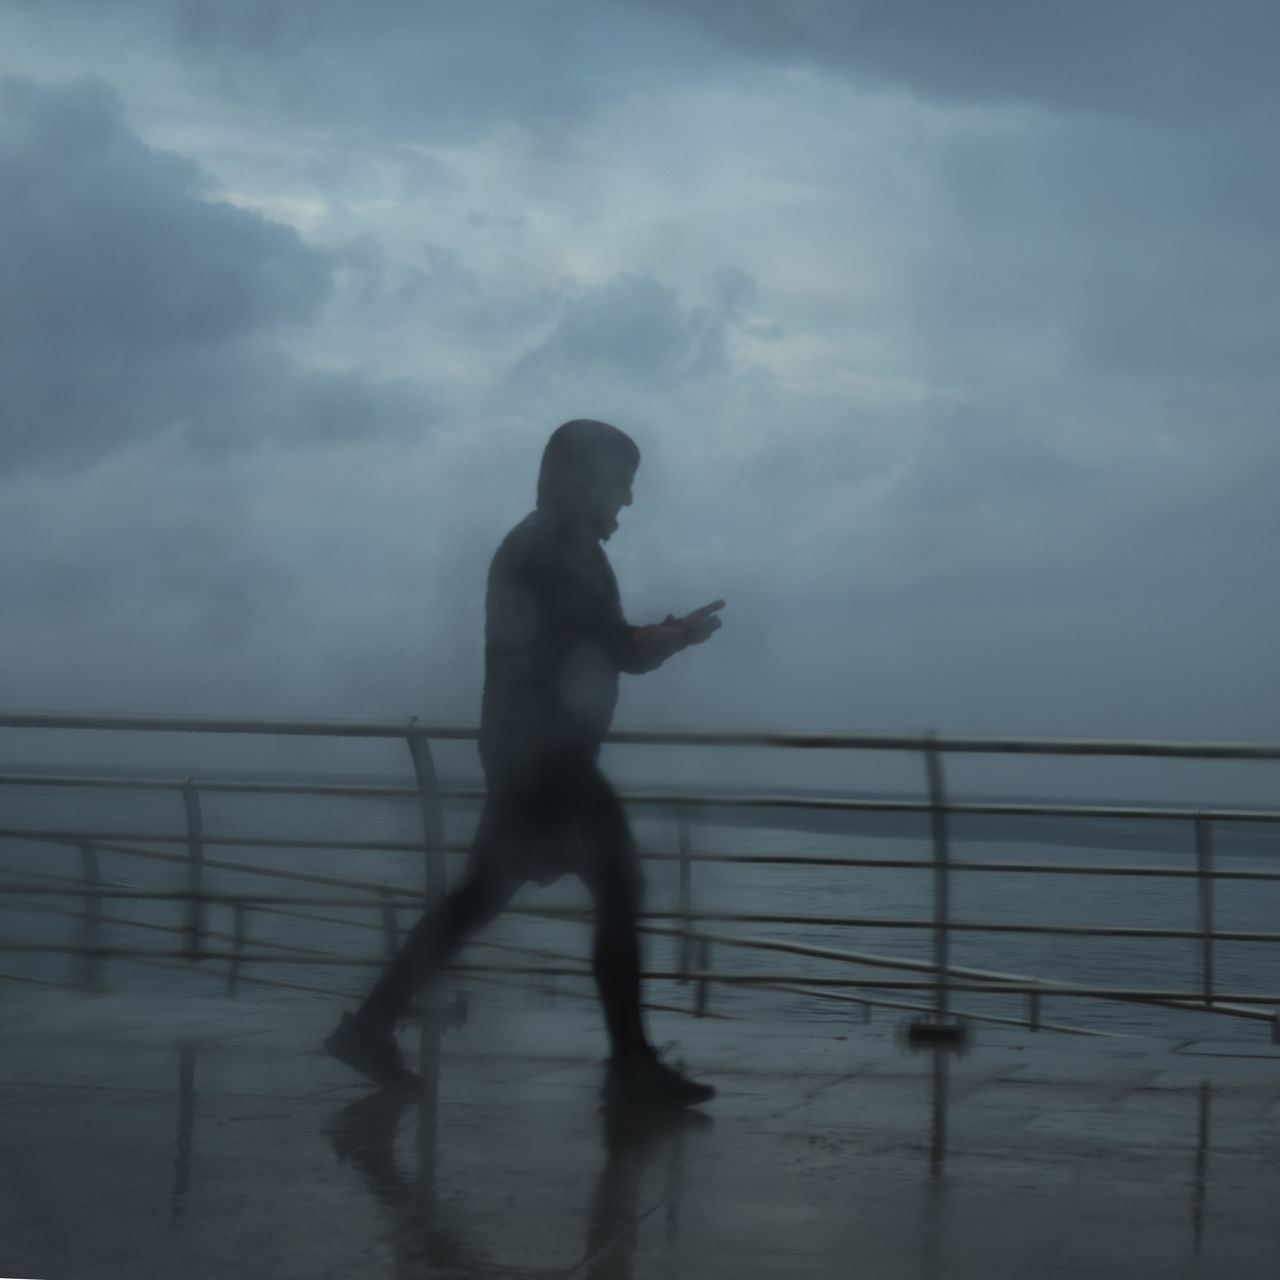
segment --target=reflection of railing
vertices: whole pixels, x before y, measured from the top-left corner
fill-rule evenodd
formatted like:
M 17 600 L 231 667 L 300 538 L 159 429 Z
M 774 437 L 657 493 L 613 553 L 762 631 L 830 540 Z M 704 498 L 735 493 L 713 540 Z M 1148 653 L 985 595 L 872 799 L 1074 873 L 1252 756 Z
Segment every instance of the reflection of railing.
M 924 758 L 927 798 L 919 800 L 673 793 L 623 796 L 633 806 L 675 816 L 679 850 L 643 854 L 649 860 L 678 861 L 678 899 L 673 909 L 646 912 L 644 931 L 677 940 L 677 965 L 649 976 L 694 983 L 693 1013 L 708 1012 L 709 984 L 760 985 L 797 994 L 922 1011 L 938 1027 L 955 1022 L 952 996 L 959 991 L 1027 996 L 1025 1019 L 970 1013 L 962 1016 L 1039 1027 L 1041 1001 L 1046 995 L 1136 1002 L 1267 1021 L 1280 1041 L 1280 993 L 1222 991 L 1214 980 L 1216 942 L 1280 943 L 1280 931 L 1218 929 L 1215 923 L 1214 886 L 1218 881 L 1278 881 L 1280 870 L 1217 867 L 1212 836 L 1216 824 L 1280 822 L 1280 810 L 947 801 L 942 759 L 960 753 L 1235 760 L 1280 760 L 1280 744 L 1250 744 L 923 736 L 629 730 L 614 733 L 614 742 L 644 745 L 918 752 Z M 0 774 L 0 785 L 178 791 L 184 804 L 185 831 L 161 834 L 139 831 L 0 826 L 0 837 L 79 847 L 83 876 L 76 882 L 46 874 L 0 883 L 0 892 L 83 920 L 79 944 L 0 941 L 0 950 L 78 954 L 81 984 L 94 986 L 97 961 L 110 956 L 161 964 L 200 960 L 227 961 L 229 992 L 242 980 L 289 987 L 301 984 L 243 973 L 244 965 L 379 965 L 394 948 L 399 934 L 398 909 L 421 907 L 424 892 L 352 878 L 210 857 L 210 848 L 424 852 L 424 891 L 428 898 L 444 890 L 445 854 L 466 849 L 444 839 L 443 807 L 447 801 L 478 801 L 483 792 L 438 784 L 430 742 L 474 739 L 474 727 L 387 721 L 313 721 L 120 716 L 0 715 L 0 728 L 133 731 L 399 739 L 408 744 L 416 786 L 145 778 L 80 775 Z M 955 872 L 1195 878 L 1199 921 L 1190 928 L 956 920 L 950 905 L 950 880 Z M 712 911 L 693 907 L 693 867 L 697 862 L 805 867 L 925 869 L 932 873 L 932 915 L 927 919 Z M 949 957 L 951 935 L 962 932 L 1198 940 L 1201 983 L 1193 990 L 1074 983 L 954 965 Z M 951 858 L 949 820 L 956 816 L 1095 818 L 1187 823 L 1196 853 L 1195 867 L 958 860 Z M 932 854 L 928 859 L 693 851 L 688 811 L 702 808 L 918 813 L 929 817 Z M 422 841 L 352 841 L 252 835 L 216 836 L 204 831 L 201 797 L 218 793 L 418 800 L 425 834 Z M 708 930 L 708 925 L 736 924 L 931 930 L 933 946 L 929 961 Z M 381 932 L 382 955 L 343 958 L 277 941 L 248 942 L 250 911 Z M 183 864 L 186 884 L 179 890 L 146 890 L 102 881 L 97 855 L 103 852 Z M 789 954 L 851 966 L 847 976 L 735 971 L 712 967 L 713 947 Z M 521 956 L 519 964 L 460 964 L 458 970 L 480 980 L 549 979 L 587 973 L 557 954 L 491 944 L 492 949 Z M 232 872 L 357 893 L 354 897 L 208 892 L 206 870 Z M 104 915 L 104 906 L 121 899 L 184 904 L 180 926 Z M 179 946 L 148 948 L 107 946 L 99 936 L 104 923 L 181 935 Z M 232 908 L 231 934 L 209 928 L 205 909 L 211 902 Z M 377 921 L 349 921 L 315 911 L 373 907 Z M 906 1004 L 877 995 L 922 990 L 933 993 L 931 1005 Z M 905 977 L 868 976 L 853 966 L 917 975 Z M 526 916 L 577 915 L 530 908 Z M 156 846 L 185 845 L 183 854 Z

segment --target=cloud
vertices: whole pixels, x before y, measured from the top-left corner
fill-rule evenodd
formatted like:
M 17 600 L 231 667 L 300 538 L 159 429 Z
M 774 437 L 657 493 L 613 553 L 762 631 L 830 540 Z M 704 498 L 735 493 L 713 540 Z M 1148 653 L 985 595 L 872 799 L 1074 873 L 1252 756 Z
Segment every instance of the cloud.
M 876 86 L 899 86 L 931 100 L 966 103 L 1026 103 L 1079 112 L 1187 118 L 1275 104 L 1277 91 L 1270 53 L 1280 32 L 1280 14 L 1269 0 L 1221 0 L 1213 5 L 1155 0 L 966 0 L 638 0 L 494 0 L 480 7 L 440 0 L 122 0 L 110 6 L 116 29 L 125 23 L 155 47 L 174 49 L 213 89 L 266 103 L 285 115 L 344 126 L 377 118 L 388 133 L 467 138 L 499 121 L 519 119 L 553 146 L 556 132 L 608 101 L 675 79 L 717 74 L 727 61 L 745 58 L 777 65 L 808 64 Z M 72 25 L 101 21 L 91 0 L 49 0 Z
M 1221 113 L 1276 103 L 1277 89 L 1270 53 L 1280 35 L 1280 11 L 1266 0 L 1228 0 L 1212 5 L 1168 3 L 1163 0 L 1058 0 L 1032 4 L 1014 0 L 811 0 L 803 4 L 778 4 L 771 0 L 637 0 L 641 5 L 686 20 L 743 54 L 774 63 L 804 62 L 855 76 L 869 84 L 898 84 L 926 98 L 955 102 L 1020 102 L 1073 111 L 1173 117 Z
M 727 365 L 723 318 L 706 307 L 681 308 L 676 291 L 651 276 L 626 272 L 565 301 L 558 323 L 551 333 L 522 357 L 514 369 L 516 379 L 539 382 L 551 377 L 571 378 L 617 377 L 635 386 L 663 388 L 723 371 Z
M 209 180 L 191 160 L 147 146 L 124 122 L 118 95 L 100 81 L 88 79 L 57 87 L 11 78 L 0 89 L 0 238 L 6 254 L 6 288 L 0 296 L 0 384 L 8 415 L 0 443 L 0 459 L 11 465 L 35 460 L 77 463 L 105 455 L 130 440 L 173 431 L 199 447 L 222 447 L 266 439 L 302 439 L 411 427 L 430 415 L 420 394 L 369 382 L 357 374 L 307 369 L 284 353 L 282 340 L 316 322 L 332 292 L 333 255 L 304 243 L 296 231 L 248 210 L 207 198 Z
M 588 115 L 596 104 L 667 76 L 663 63 L 683 56 L 666 38 L 673 24 L 661 15 L 636 11 L 628 4 L 559 0 L 493 0 L 479 7 L 440 0 L 218 0 L 113 0 L 109 15 L 92 0 L 55 0 L 33 7 L 29 30 L 38 28 L 54 10 L 61 45 L 90 33 L 122 60 L 141 44 L 154 58 L 175 57 L 205 93 L 270 113 L 280 122 L 322 123 L 340 133 L 376 125 L 383 137 L 471 140 L 497 123 L 518 120 L 540 144 L 554 149 L 560 131 Z
M 205 179 L 192 161 L 150 149 L 122 123 L 118 96 L 101 82 L 85 81 L 58 89 L 9 78 L 0 88 L 4 126 L 0 179 L 11 194 L 0 213 L 6 242 L 15 248 L 2 322 L 7 343 L 28 334 L 32 341 L 70 340 L 78 344 L 106 340 L 125 346 L 179 346 L 212 341 L 311 318 L 328 289 L 328 264 L 287 228 L 231 206 L 201 199 Z
M 457 250 L 430 243 L 415 244 L 412 261 L 395 260 L 378 240 L 366 236 L 334 254 L 340 265 L 340 288 L 343 323 L 366 333 L 376 333 L 382 348 L 410 333 L 420 345 L 420 355 L 430 363 L 429 351 L 438 350 L 441 344 L 464 345 L 493 351 L 507 342 L 519 342 L 555 318 L 562 300 L 558 292 L 550 287 L 523 287 L 496 271 L 481 272 Z

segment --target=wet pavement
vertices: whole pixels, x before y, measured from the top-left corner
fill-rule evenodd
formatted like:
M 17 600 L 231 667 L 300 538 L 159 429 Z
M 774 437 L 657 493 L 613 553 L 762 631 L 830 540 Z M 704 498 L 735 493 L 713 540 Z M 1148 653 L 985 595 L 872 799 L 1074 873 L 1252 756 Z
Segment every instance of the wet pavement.
M 665 1117 L 607 1117 L 598 1106 L 602 1036 L 593 1008 L 573 1003 L 509 1013 L 477 1007 L 463 1028 L 444 1031 L 437 1078 L 418 1099 L 374 1094 L 317 1048 L 339 1010 L 321 1000 L 286 1006 L 215 1000 L 169 1002 L 112 996 L 88 998 L 8 986 L 0 988 L 0 1275 L 58 1280 L 158 1277 L 522 1277 L 603 1278 L 898 1277 L 1275 1277 L 1280 1266 L 1280 1052 L 1267 1043 L 1181 1044 L 981 1030 L 966 1056 L 905 1053 L 890 1014 L 869 1025 L 779 1025 L 655 1015 L 654 1032 L 721 1094 L 701 1111 Z

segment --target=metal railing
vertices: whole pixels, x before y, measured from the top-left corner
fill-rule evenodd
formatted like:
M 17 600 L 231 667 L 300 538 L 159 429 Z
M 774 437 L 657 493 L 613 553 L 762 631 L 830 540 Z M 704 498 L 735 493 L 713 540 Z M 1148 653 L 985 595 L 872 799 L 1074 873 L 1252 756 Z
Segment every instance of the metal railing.
M 1213 835 L 1218 824 L 1280 822 L 1280 811 L 1255 808 L 957 801 L 947 798 L 944 759 L 957 754 L 1128 757 L 1198 760 L 1280 760 L 1280 744 L 863 734 L 621 730 L 610 741 L 630 745 L 913 753 L 924 762 L 924 794 L 920 799 L 674 792 L 623 794 L 628 805 L 675 820 L 676 850 L 643 850 L 645 859 L 678 863 L 678 896 L 672 907 L 644 912 L 643 931 L 675 941 L 676 963 L 647 976 L 693 985 L 692 1014 L 709 1014 L 712 984 L 758 987 L 809 997 L 914 1010 L 940 1026 L 968 1018 L 1041 1028 L 1044 997 L 1132 1002 L 1265 1021 L 1280 1042 L 1280 992 L 1221 990 L 1215 977 L 1215 946 L 1221 942 L 1280 943 L 1280 931 L 1219 929 L 1215 919 L 1215 884 L 1225 881 L 1278 881 L 1280 870 L 1217 866 Z M 399 911 L 418 908 L 445 888 L 446 855 L 466 851 L 466 842 L 445 840 L 445 805 L 480 800 L 482 789 L 440 785 L 430 743 L 475 739 L 474 726 L 396 721 L 299 720 L 4 713 L 0 728 L 402 740 L 407 745 L 414 785 L 94 774 L 0 773 L 0 795 L 17 786 L 173 791 L 180 795 L 185 819 L 182 831 L 0 824 L 0 838 L 78 849 L 81 874 L 76 880 L 43 872 L 0 880 L 0 905 L 21 899 L 27 909 L 80 918 L 78 943 L 0 939 L 0 949 L 14 954 L 52 952 L 75 956 L 78 984 L 93 989 L 103 960 L 114 958 L 182 967 L 197 961 L 226 962 L 229 994 L 243 981 L 327 991 L 261 973 L 262 968 L 289 965 L 370 967 L 383 964 L 399 937 Z M 951 887 L 956 873 L 1195 878 L 1198 921 L 1186 928 L 954 918 Z M 803 868 L 918 869 L 930 872 L 932 911 L 920 918 L 777 912 L 728 912 L 699 907 L 694 900 L 695 866 L 714 863 Z M 1194 988 L 1083 983 L 956 965 L 951 960 L 951 939 L 962 932 L 1078 937 L 1195 940 L 1201 982 Z M 1116 819 L 1186 824 L 1196 861 L 1186 866 L 955 859 L 951 821 L 962 816 Z M 823 853 L 694 850 L 690 832 L 691 811 L 766 810 L 918 814 L 928 819 L 930 857 L 842 856 Z M 228 835 L 206 831 L 202 798 L 221 794 L 416 800 L 424 832 L 418 840 L 331 840 L 272 834 Z M 213 855 L 213 849 L 406 852 L 423 854 L 421 889 Z M 721 931 L 727 925 L 845 927 L 932 934 L 930 960 Z M 250 943 L 252 920 L 266 913 L 380 934 L 380 953 L 353 957 L 266 939 Z M 482 943 L 517 958 L 505 963 L 466 963 L 455 968 L 477 981 L 550 982 L 589 975 L 584 966 L 557 952 Z M 110 882 L 101 875 L 100 853 L 180 864 L 185 879 L 181 888 L 155 889 Z M 712 961 L 722 949 L 783 954 L 839 965 L 840 973 L 726 969 Z M 231 872 L 327 890 L 322 894 L 209 891 L 209 872 Z M 1025 1017 L 955 1009 L 959 993 L 998 994 L 1026 999 Z M 173 902 L 181 911 L 180 922 L 127 919 L 106 910 L 126 899 L 136 904 Z M 103 925 L 163 933 L 175 938 L 169 947 L 104 944 Z M 232 911 L 231 932 L 211 928 L 207 908 L 215 905 Z M 524 907 L 524 916 L 581 918 L 580 913 Z M 316 913 L 354 909 L 370 911 L 370 921 Z M 928 995 L 926 1004 L 884 997 L 912 991 Z

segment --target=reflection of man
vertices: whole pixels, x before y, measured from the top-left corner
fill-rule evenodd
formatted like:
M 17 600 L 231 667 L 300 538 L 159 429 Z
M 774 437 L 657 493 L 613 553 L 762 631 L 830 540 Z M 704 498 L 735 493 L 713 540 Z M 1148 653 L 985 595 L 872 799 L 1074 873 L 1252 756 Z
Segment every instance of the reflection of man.
M 460 884 L 418 922 L 356 1015 L 346 1015 L 325 1044 L 331 1054 L 383 1085 L 406 1075 L 393 1030 L 415 994 L 475 931 L 497 915 L 526 878 L 545 884 L 565 874 L 577 874 L 590 889 L 595 909 L 593 967 L 612 1049 L 602 1096 L 609 1102 L 690 1106 L 710 1098 L 715 1090 L 690 1080 L 659 1059 L 645 1032 L 640 1005 L 640 957 L 637 918 L 643 886 L 638 857 L 620 802 L 596 763 L 616 705 L 619 672 L 649 672 L 682 648 L 705 641 L 720 625 L 722 600 L 656 626 L 632 627 L 623 618 L 615 577 L 600 544 L 616 530 L 620 508 L 630 505 L 640 451 L 628 436 L 601 421 L 573 420 L 554 431 L 543 454 L 535 510 L 510 532 L 491 561 L 486 602 L 486 669 L 479 746 L 489 791 L 466 872 Z
M 664 1149 L 671 1151 L 676 1163 L 666 1190 L 668 1225 L 674 1223 L 683 1190 L 682 1150 L 684 1135 L 710 1130 L 713 1118 L 698 1111 L 671 1110 L 660 1112 L 630 1108 L 608 1108 L 602 1111 L 607 1158 L 592 1199 L 586 1244 L 584 1280 L 631 1280 L 639 1230 L 644 1215 L 640 1213 L 642 1180 L 647 1169 Z
M 419 1116 L 417 1167 L 410 1174 L 401 1170 L 394 1146 L 401 1119 L 414 1100 L 406 1091 L 374 1092 L 342 1108 L 329 1119 L 326 1129 L 340 1165 L 350 1161 L 365 1179 L 367 1187 L 387 1211 L 397 1263 L 396 1276 L 424 1276 L 424 1265 L 454 1275 L 493 1275 L 497 1265 L 455 1227 L 437 1204 L 434 1188 L 434 1135 L 420 1126 L 434 1124 L 434 1114 Z M 702 1114 L 695 1112 L 670 1113 L 687 1118 Z
M 338 1110 L 325 1127 L 340 1165 L 349 1162 L 364 1176 L 367 1187 L 388 1212 L 399 1275 L 421 1277 L 424 1264 L 458 1275 L 497 1274 L 498 1262 L 454 1227 L 443 1203 L 454 1196 L 436 1196 L 434 1113 L 419 1115 L 416 1169 L 402 1170 L 395 1149 L 397 1129 L 415 1099 L 406 1090 L 375 1092 Z M 697 1110 L 611 1107 L 601 1109 L 606 1159 L 590 1198 L 584 1258 L 557 1274 L 581 1274 L 588 1280 L 631 1280 L 640 1224 L 648 1214 L 640 1212 L 643 1177 L 662 1153 L 673 1157 L 664 1196 L 669 1224 L 674 1224 L 683 1191 L 683 1151 L 685 1135 L 706 1134 L 714 1125 L 711 1117 Z

